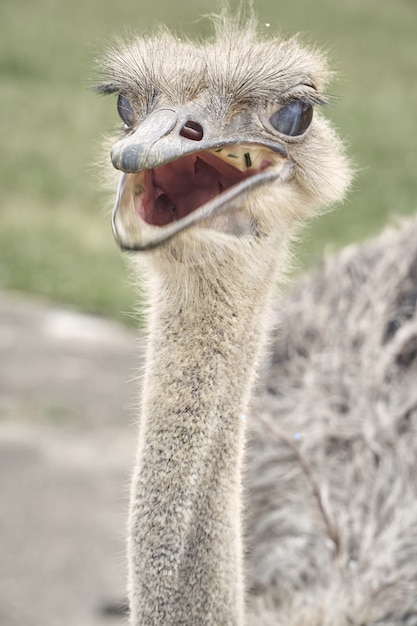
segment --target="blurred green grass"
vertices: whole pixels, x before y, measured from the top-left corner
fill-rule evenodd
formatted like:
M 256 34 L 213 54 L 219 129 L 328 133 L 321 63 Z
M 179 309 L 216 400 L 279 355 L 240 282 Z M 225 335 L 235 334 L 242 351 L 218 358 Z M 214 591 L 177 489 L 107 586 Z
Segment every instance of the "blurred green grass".
M 88 311 L 129 319 L 123 314 L 132 310 L 134 297 L 122 256 L 114 244 L 110 228 L 109 199 L 100 188 L 99 176 L 94 167 L 103 134 L 118 122 L 113 98 L 98 98 L 91 92 L 93 60 L 113 35 L 129 31 L 145 31 L 162 22 L 191 35 L 208 31 L 207 22 L 198 18 L 214 9 L 210 0 L 147 3 L 142 0 L 124 0 L 123 4 L 104 0 L 35 0 L 2 0 L 0 7 L 0 133 L 2 137 L 0 235 L 0 287 L 40 294 L 54 301 L 71 304 Z M 417 3 L 413 0 L 354 0 L 346 2 L 331 0 L 301 0 L 285 1 L 255 0 L 255 7 L 262 22 L 271 23 L 270 30 L 284 34 L 305 33 L 306 40 L 327 48 L 340 77 L 331 88 L 336 98 L 327 112 L 345 138 L 358 172 L 352 192 L 344 206 L 315 222 L 297 248 L 302 267 L 310 266 L 327 250 L 334 250 L 352 240 L 362 239 L 381 229 L 392 215 L 412 213 L 417 209 L 417 112 Z

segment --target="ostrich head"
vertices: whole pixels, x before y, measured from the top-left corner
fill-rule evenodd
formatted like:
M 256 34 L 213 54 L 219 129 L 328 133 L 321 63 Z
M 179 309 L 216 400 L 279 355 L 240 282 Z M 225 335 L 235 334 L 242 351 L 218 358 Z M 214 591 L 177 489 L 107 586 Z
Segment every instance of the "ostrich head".
M 330 74 L 322 54 L 300 47 L 296 40 L 262 39 L 253 18 L 243 27 L 232 20 L 219 18 L 215 23 L 215 38 L 205 43 L 189 43 L 163 31 L 154 37 L 136 39 L 128 45 L 121 45 L 110 50 L 104 62 L 105 82 L 98 88 L 102 93 L 118 93 L 118 111 L 124 126 L 111 152 L 112 165 L 121 172 L 113 218 L 113 229 L 119 245 L 127 250 L 146 250 L 160 246 L 164 253 L 186 254 L 194 259 L 212 252 L 243 249 L 276 234 L 284 241 L 292 228 L 313 214 L 318 208 L 341 198 L 348 184 L 349 172 L 341 143 L 318 109 L 327 102 L 324 90 Z

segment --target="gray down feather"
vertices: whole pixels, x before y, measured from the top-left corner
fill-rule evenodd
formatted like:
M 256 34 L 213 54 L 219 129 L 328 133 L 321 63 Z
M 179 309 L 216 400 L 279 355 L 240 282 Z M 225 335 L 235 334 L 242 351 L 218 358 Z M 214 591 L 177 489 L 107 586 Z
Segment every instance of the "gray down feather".
M 390 229 L 369 244 L 349 246 L 336 257 L 326 260 L 320 269 L 303 280 L 282 300 L 271 342 L 269 367 L 263 371 L 251 414 L 246 483 L 247 579 L 255 625 L 258 611 L 271 616 L 265 623 L 286 626 L 417 626 L 417 218 Z

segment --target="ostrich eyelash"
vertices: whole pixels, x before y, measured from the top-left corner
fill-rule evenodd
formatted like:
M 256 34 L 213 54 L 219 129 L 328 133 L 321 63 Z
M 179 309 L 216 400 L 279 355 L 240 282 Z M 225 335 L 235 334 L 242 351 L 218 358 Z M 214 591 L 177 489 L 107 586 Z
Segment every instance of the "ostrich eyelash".
M 115 84 L 116 83 L 103 83 L 96 85 L 95 85 L 92 90 L 99 94 L 105 95 L 109 95 L 120 92 L 120 86 Z
M 282 105 L 283 106 L 295 100 L 299 100 L 304 104 L 314 106 L 324 106 L 328 104 L 330 98 L 324 94 L 319 93 L 314 91 L 307 93 L 304 91 L 300 92 L 296 92 L 292 91 L 280 95 L 279 99 L 274 104 Z

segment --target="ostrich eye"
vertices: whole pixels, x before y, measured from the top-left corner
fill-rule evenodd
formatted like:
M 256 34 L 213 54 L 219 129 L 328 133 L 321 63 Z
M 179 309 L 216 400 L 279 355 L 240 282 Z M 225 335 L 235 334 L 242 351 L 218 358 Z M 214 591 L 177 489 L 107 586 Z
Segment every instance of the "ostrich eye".
M 122 120 L 129 128 L 133 126 L 135 119 L 134 112 L 132 106 L 128 100 L 123 94 L 119 94 L 117 102 L 117 109 L 120 116 Z
M 274 128 L 281 133 L 288 136 L 299 136 L 303 134 L 311 124 L 313 113 L 313 108 L 311 104 L 307 104 L 299 100 L 294 100 L 277 111 L 271 116 L 269 121 Z

